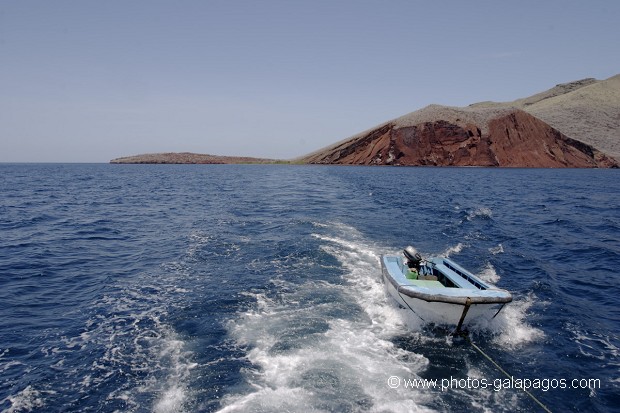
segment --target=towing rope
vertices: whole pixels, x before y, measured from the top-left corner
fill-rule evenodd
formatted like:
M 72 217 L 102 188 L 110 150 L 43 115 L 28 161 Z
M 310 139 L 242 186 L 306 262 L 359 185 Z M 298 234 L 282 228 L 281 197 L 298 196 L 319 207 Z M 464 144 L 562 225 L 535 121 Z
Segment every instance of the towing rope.
M 479 347 L 472 341 L 467 332 L 462 331 L 461 335 L 467 338 L 468 341 L 473 347 L 476 350 L 489 361 L 501 372 L 512 381 L 513 377 Z M 551 410 L 530 392 L 526 388 L 521 389 L 547 413 L 552 413 Z

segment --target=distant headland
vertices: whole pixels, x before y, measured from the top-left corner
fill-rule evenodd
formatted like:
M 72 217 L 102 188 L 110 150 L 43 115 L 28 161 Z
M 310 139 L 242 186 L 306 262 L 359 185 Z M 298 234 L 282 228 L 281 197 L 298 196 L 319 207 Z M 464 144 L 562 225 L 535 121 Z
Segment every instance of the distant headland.
M 144 154 L 117 158 L 110 161 L 113 164 L 263 164 L 288 163 L 288 161 L 249 157 L 223 156 L 183 152 L 181 153 L 160 153 Z

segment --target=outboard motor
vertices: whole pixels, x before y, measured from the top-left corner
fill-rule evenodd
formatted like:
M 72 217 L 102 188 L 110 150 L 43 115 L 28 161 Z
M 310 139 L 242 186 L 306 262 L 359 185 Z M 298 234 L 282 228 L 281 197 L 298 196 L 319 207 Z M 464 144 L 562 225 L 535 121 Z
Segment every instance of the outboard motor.
M 422 261 L 422 257 L 413 246 L 407 246 L 404 250 L 404 256 L 409 260 L 410 264 L 412 264 L 417 268 L 419 268 Z

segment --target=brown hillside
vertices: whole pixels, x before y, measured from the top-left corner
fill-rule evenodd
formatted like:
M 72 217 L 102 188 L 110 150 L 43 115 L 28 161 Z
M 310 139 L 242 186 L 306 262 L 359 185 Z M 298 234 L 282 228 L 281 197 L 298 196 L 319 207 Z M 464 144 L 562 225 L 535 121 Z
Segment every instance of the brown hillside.
M 575 167 L 580 168 L 603 167 L 617 167 L 617 162 L 590 146 L 569 138 L 536 117 L 517 109 L 487 109 L 477 110 L 441 107 L 435 105 L 385 124 L 326 149 L 307 156 L 303 160 L 310 163 L 327 164 L 384 165 L 480 166 L 523 167 Z
M 434 165 L 540 167 L 618 167 L 616 156 L 620 160 L 620 74 L 604 81 L 588 79 L 558 85 L 544 92 L 511 102 L 483 102 L 464 107 L 452 107 L 431 105 L 388 122 L 300 158 L 301 162 L 376 165 Z
M 591 145 L 620 161 L 620 74 L 602 81 L 590 78 L 558 85 L 553 88 L 530 97 L 510 102 L 500 103 L 486 102 L 470 105 L 470 108 L 501 108 L 514 107 L 519 108 L 543 120 L 567 136 Z

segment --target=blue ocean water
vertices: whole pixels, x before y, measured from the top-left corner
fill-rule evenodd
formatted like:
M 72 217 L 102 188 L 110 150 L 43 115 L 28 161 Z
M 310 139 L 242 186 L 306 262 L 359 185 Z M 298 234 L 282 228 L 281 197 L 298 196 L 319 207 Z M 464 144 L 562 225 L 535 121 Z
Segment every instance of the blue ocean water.
M 405 168 L 260 165 L 122 165 L 0 164 L 0 410 L 10 412 L 412 412 L 504 412 L 541 410 L 520 388 L 480 388 L 481 380 L 498 381 L 505 377 L 466 342 L 451 338 L 444 328 L 423 325 L 386 296 L 380 277 L 379 256 L 413 244 L 424 254 L 445 254 L 488 281 L 513 292 L 514 300 L 491 322 L 472 327 L 471 338 L 516 379 L 547 380 L 548 387 L 563 381 L 598 379 L 599 385 L 586 388 L 536 388 L 529 390 L 552 411 L 620 411 L 620 171 L 458 168 Z M 475 379 L 479 388 L 406 388 L 406 379 Z M 396 388 L 387 381 L 394 375 L 404 384 Z

